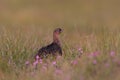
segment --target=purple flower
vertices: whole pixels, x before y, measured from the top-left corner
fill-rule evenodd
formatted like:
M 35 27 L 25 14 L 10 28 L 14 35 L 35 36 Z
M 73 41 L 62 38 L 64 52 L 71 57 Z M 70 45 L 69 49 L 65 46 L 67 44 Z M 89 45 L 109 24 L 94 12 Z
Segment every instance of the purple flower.
M 82 51 L 82 48 L 79 48 L 78 51 Z
M 38 54 L 36 57 L 37 61 L 39 58 Z
M 83 52 L 82 48 L 80 48 L 77 50 L 81 53 L 83 53 Z
M 42 59 L 41 59 L 39 61 L 42 65 Z
M 97 57 L 100 53 L 97 51 L 93 53 L 90 53 L 88 57 L 90 58 Z
M 33 64 L 35 67 L 38 63 L 38 60 L 36 60 Z
M 96 57 L 99 55 L 99 52 L 97 51 L 93 53 L 93 56 Z
M 27 61 L 25 63 L 26 65 L 30 65 L 28 64 L 31 62 Z
M 115 52 L 113 51 L 111 51 L 110 54 L 111 57 L 114 57 L 115 56 Z
M 57 74 L 62 74 L 62 70 L 58 69 L 56 69 L 55 72 Z
M 97 60 L 93 60 L 93 63 L 94 65 L 97 64 Z
M 78 61 L 76 60 L 72 61 L 71 63 L 74 65 L 78 64 Z
M 52 64 L 55 65 L 56 65 L 56 61 L 53 61 Z

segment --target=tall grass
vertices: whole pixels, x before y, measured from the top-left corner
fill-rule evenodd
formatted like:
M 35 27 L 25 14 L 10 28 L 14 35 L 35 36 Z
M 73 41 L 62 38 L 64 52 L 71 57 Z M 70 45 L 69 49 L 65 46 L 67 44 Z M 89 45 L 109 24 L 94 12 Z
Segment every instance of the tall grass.
M 115 0 L 116 1 L 109 0 L 109 4 L 107 0 L 87 1 L 79 0 L 71 1 L 73 0 L 65 1 L 58 1 L 50 0 L 52 1 L 46 0 L 45 1 L 39 0 L 32 1 L 30 0 L 13 0 L 9 1 L 5 0 L 0 2 L 0 58 L 0 80 L 57 80 L 114 80 L 120 80 L 119 74 L 120 74 L 119 70 L 120 64 L 120 56 L 119 54 L 120 50 L 119 45 L 120 47 L 120 36 L 119 32 L 120 32 L 119 24 L 120 19 L 119 14 L 120 13 L 119 8 L 119 1 Z M 38 63 L 34 61 L 34 56 L 40 47 L 44 46 L 52 42 L 52 32 L 56 27 L 60 27 L 64 30 L 60 37 L 62 44 L 63 56 L 56 59 L 51 56 L 47 59 L 43 59 L 43 60 L 38 62 Z M 37 66 L 34 65 L 37 64 Z
M 45 45 L 51 42 L 53 40 L 51 39 L 53 29 L 48 30 L 44 29 L 40 33 L 37 27 L 27 27 L 25 28 L 29 30 L 25 30 L 19 27 L 14 30 L 13 29 L 15 28 L 7 28 L 3 27 L 5 28 L 1 28 L 1 34 L 0 39 L 1 43 L 0 48 L 0 68 L 1 80 L 5 80 L 9 79 L 16 80 L 16 79 L 21 80 L 27 80 L 31 79 L 31 80 L 35 79 L 37 80 L 41 79 L 46 80 L 52 79 L 53 80 L 59 79 L 60 80 L 67 80 L 65 79 L 72 80 L 102 80 L 107 80 L 105 79 L 113 80 L 113 78 L 116 80 L 120 79 L 119 74 L 119 65 L 120 67 L 119 53 L 120 35 L 116 32 L 112 31 L 112 33 L 109 29 L 105 28 L 102 28 L 101 32 L 97 33 L 98 32 L 92 32 L 85 34 L 79 34 L 78 28 L 75 32 L 68 33 L 70 32 L 65 29 L 70 29 L 68 28 L 64 28 L 64 31 L 61 37 L 63 52 L 64 52 L 63 56 L 56 60 L 55 60 L 51 58 L 43 60 L 43 62 L 42 63 L 38 63 L 37 70 L 36 67 L 33 65 L 34 61 L 34 56 L 40 47 Z M 82 55 L 80 57 L 78 56 L 82 53 L 80 52 L 83 51 Z M 26 66 L 26 61 L 30 62 Z M 53 64 L 54 60 L 57 63 Z M 51 34 L 47 34 L 47 33 L 51 33 Z M 96 31 L 98 30 L 93 30 Z

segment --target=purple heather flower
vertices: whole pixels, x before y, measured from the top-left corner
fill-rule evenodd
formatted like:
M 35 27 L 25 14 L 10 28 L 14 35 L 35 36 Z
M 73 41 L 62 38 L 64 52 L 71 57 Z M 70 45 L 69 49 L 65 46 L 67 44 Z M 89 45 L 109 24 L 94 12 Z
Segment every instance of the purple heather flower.
M 42 59 L 41 59 L 39 61 L 42 65 Z
M 74 65 L 78 64 L 78 61 L 76 60 L 72 61 L 71 63 Z
M 57 74 L 62 74 L 62 70 L 58 69 L 56 69 L 55 72 Z
M 55 65 L 56 65 L 56 61 L 53 61 L 52 64 Z
M 97 61 L 95 60 L 93 60 L 93 64 L 97 64 Z
M 94 58 L 95 57 L 99 55 L 99 52 L 97 51 L 93 53 Z
M 83 52 L 82 48 L 80 48 L 77 50 L 81 53 L 83 53 Z
M 111 57 L 114 57 L 115 56 L 115 52 L 113 51 L 111 51 L 110 54 Z
M 33 64 L 35 67 L 38 63 L 38 60 L 36 60 Z
M 80 50 L 78 51 L 82 50 L 81 46 L 78 50 Z
M 25 63 L 26 65 L 30 65 L 28 64 L 31 62 L 27 61 Z
M 38 54 L 36 57 L 37 61 L 39 58 Z
M 93 53 L 90 53 L 88 57 L 90 58 L 97 57 L 100 53 L 97 51 Z

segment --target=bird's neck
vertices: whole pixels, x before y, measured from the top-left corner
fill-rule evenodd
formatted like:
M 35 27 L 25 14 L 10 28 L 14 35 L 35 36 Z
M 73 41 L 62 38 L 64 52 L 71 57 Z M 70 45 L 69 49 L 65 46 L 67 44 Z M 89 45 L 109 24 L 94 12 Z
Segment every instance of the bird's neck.
M 58 44 L 59 45 L 60 45 L 59 36 L 58 34 L 53 33 L 53 42 Z

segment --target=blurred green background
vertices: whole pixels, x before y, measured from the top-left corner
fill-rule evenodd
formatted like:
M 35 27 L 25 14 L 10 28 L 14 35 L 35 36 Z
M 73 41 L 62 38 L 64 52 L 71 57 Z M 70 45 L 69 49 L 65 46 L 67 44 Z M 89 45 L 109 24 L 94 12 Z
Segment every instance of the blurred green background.
M 87 26 L 98 27 L 102 26 L 111 27 L 118 27 L 120 24 L 120 4 L 120 0 L 1 0 L 0 3 L 0 25 L 3 26 L 25 26 L 34 26 L 32 25 L 44 27 L 47 26 L 61 26 L 65 27 L 69 26 Z

